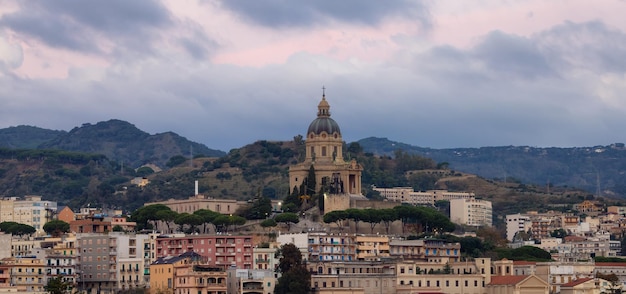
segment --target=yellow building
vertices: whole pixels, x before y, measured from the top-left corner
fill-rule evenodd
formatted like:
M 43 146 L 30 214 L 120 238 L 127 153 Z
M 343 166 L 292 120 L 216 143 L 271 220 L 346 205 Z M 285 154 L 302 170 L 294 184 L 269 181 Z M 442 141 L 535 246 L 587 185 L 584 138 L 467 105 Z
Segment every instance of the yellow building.
M 383 258 L 389 257 L 389 251 L 390 249 L 388 236 L 378 236 L 356 235 L 355 240 L 357 247 L 356 252 L 357 256 L 357 260 L 361 261 L 363 260 L 370 261 L 375 260 L 379 260 Z
M 347 209 L 350 205 L 350 195 L 362 197 L 361 188 L 361 175 L 363 168 L 354 159 L 348 162 L 343 159 L 343 140 L 339 126 L 331 117 L 329 104 L 326 100 L 324 93 L 318 107 L 317 118 L 311 122 L 308 128 L 305 141 L 306 153 L 304 161 L 290 167 L 289 172 L 289 183 L 291 191 L 304 185 L 312 165 L 315 171 L 315 191 L 299 191 L 306 195 L 311 195 L 319 192 L 323 187 L 328 192 L 324 202 L 324 212 Z
M 194 264 L 201 263 L 206 258 L 192 251 L 190 251 L 178 256 L 171 256 L 159 258 L 153 263 L 151 264 L 149 269 L 150 275 L 150 289 L 151 293 L 167 294 L 168 293 L 175 294 L 176 286 L 176 280 L 177 276 L 176 271 L 177 266 L 189 264 Z
M 30 257 L 21 257 L 17 258 L 14 257 L 2 259 L 2 263 L 10 266 L 11 285 L 21 292 L 44 292 L 45 278 L 44 264 L 41 259 Z

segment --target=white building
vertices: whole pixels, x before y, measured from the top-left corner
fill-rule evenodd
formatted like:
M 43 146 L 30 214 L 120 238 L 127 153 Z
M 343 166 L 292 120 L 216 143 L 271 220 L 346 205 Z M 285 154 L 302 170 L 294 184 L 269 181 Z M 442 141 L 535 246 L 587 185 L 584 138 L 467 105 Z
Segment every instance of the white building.
M 517 232 L 527 232 L 532 226 L 531 220 L 529 216 L 518 213 L 516 214 L 506 215 L 506 220 L 507 224 L 506 228 L 507 240 L 512 242 Z
M 490 201 L 475 199 L 466 199 L 450 199 L 450 218 L 452 222 L 470 226 L 492 226 L 493 221 L 492 210 L 492 204 Z
M 395 187 L 393 188 L 374 188 L 374 190 L 379 192 L 381 196 L 390 201 L 405 203 L 413 205 L 434 205 L 437 201 L 444 200 L 449 201 L 453 199 L 472 199 L 475 197 L 475 193 L 461 192 L 452 192 L 445 190 L 412 191 L 414 190 L 410 187 Z

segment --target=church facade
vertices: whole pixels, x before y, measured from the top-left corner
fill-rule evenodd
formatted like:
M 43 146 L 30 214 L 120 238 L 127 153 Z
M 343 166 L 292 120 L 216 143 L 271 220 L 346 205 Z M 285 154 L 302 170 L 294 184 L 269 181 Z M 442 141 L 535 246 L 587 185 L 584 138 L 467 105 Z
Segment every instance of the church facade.
M 314 167 L 316 187 L 314 191 L 307 191 L 303 194 L 311 195 L 317 193 L 324 188 L 324 211 L 342 210 L 350 208 L 352 200 L 356 199 L 365 200 L 361 192 L 361 182 L 362 166 L 353 159 L 345 162 L 343 155 L 343 140 L 339 125 L 330 116 L 330 104 L 326 101 L 325 92 L 318 106 L 317 117 L 310 123 L 306 135 L 305 143 L 306 153 L 304 161 L 290 167 L 289 172 L 289 180 L 291 192 L 295 187 L 300 188 L 309 174 L 310 167 Z

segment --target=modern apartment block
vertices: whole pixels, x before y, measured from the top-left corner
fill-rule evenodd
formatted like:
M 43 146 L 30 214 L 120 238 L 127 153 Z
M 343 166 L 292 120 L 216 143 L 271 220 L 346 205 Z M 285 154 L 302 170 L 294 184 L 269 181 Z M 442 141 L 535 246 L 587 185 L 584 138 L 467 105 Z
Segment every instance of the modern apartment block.
M 116 238 L 112 237 L 107 234 L 91 234 L 77 234 L 77 247 L 79 254 L 77 270 L 80 276 L 77 287 L 80 291 L 87 291 L 87 293 L 117 293 L 117 247 Z
M 44 234 L 43 225 L 54 218 L 57 208 L 57 203 L 53 201 L 43 201 L 41 196 L 36 196 L 30 195 L 22 198 L 16 197 L 8 197 L 0 200 L 0 222 L 11 221 L 32 226 L 36 229 L 38 234 Z
M 414 191 L 411 187 L 395 187 L 393 188 L 374 188 L 374 190 L 379 192 L 381 196 L 390 201 L 392 201 L 414 205 L 434 205 L 437 201 L 444 200 L 449 201 L 453 199 L 471 199 L 475 197 L 475 193 L 463 192 L 452 192 L 445 190 Z
M 384 258 L 388 258 L 390 256 L 389 251 L 390 251 L 389 240 L 389 236 L 367 235 L 357 235 L 355 238 L 356 246 L 356 259 L 362 261 L 366 260 L 369 261 L 373 261 L 380 260 Z
M 308 240 L 309 260 L 310 262 L 319 261 L 352 261 L 356 260 L 356 248 L 355 235 L 341 234 L 315 233 L 309 233 Z
M 433 263 L 437 263 L 456 262 L 460 260 L 460 243 L 450 243 L 442 240 L 436 239 L 404 240 L 395 239 L 389 242 L 390 251 L 389 249 L 390 257 L 407 260 L 414 260 L 425 261 Z
M 253 251 L 252 236 L 205 235 L 190 235 L 186 236 L 182 235 L 181 236 L 165 237 L 155 239 L 156 247 L 156 257 L 177 256 L 186 252 L 192 251 L 208 258 L 208 263 L 214 265 L 227 267 L 234 266 L 240 269 L 252 269 L 253 263 Z
M 476 227 L 485 226 L 491 227 L 493 223 L 492 204 L 490 201 L 476 199 L 470 198 L 472 199 L 461 198 L 463 199 L 450 199 L 450 218 L 452 222 L 459 224 Z

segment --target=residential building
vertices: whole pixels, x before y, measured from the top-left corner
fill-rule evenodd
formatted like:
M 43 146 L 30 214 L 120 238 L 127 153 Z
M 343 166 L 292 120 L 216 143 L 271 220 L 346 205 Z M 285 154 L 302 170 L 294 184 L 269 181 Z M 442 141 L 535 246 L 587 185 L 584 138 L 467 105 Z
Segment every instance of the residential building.
M 396 293 L 396 266 L 395 262 L 388 262 L 380 261 L 376 262 L 364 261 L 312 261 L 307 264 L 311 273 L 311 282 L 314 293 L 361 293 L 365 294 Z
M 3 259 L 2 263 L 10 266 L 10 271 L 11 285 L 16 288 L 18 292 L 44 292 L 45 278 L 44 265 L 41 259 L 31 256 L 27 257 L 14 257 Z
M 228 288 L 227 293 L 230 294 L 245 294 L 268 293 L 274 293 L 274 288 L 277 282 L 277 278 L 278 274 L 273 270 L 245 269 L 229 269 L 227 281 Z
M 355 237 L 356 247 L 356 259 L 362 261 L 371 261 L 380 260 L 383 258 L 387 258 L 390 256 L 389 251 L 390 251 L 389 240 L 389 236 L 367 235 L 358 235 Z
M 470 192 L 453 192 L 445 190 L 414 191 L 411 187 L 378 188 L 377 187 L 373 189 L 379 192 L 381 196 L 390 201 L 405 203 L 413 205 L 433 205 L 438 201 L 444 200 L 445 201 L 450 201 L 453 199 L 471 199 L 475 198 L 475 194 Z
M 460 260 L 460 243 L 452 243 L 437 239 L 404 240 L 395 239 L 390 241 L 389 246 L 390 248 L 389 253 L 392 258 L 401 258 L 407 260 L 415 260 L 426 261 L 434 263 L 444 264 L 448 262 L 456 262 Z
M 267 247 L 263 246 L 257 246 L 253 248 L 253 254 L 254 258 L 253 269 L 266 270 L 275 270 L 278 266 L 279 260 L 276 256 L 276 252 L 279 247 L 279 243 L 269 243 Z
M 234 213 L 242 206 L 247 205 L 247 202 L 228 199 L 216 199 L 200 194 L 196 194 L 186 199 L 171 199 L 164 201 L 153 202 L 145 203 L 144 206 L 158 204 L 162 204 L 168 207 L 172 210 L 178 213 L 193 213 L 193 212 L 201 209 L 205 209 L 228 215 Z
M 90 233 L 88 234 L 77 234 L 77 241 L 76 243 L 79 254 L 77 265 L 78 265 L 79 277 L 78 290 L 103 294 L 110 293 L 116 293 L 118 289 L 117 252 L 117 247 L 116 238 L 105 234 Z
M 157 293 L 163 293 L 174 294 L 176 290 L 176 279 L 177 281 L 176 268 L 177 265 L 195 264 L 206 264 L 206 258 L 192 251 L 189 251 L 177 256 L 167 256 L 158 258 L 157 260 L 150 265 L 150 293 L 156 294 Z
M 90 233 L 107 233 L 112 231 L 111 220 L 106 220 L 104 214 L 95 214 L 87 217 L 83 219 L 78 219 L 69 223 L 70 225 L 70 231 L 77 234 Z
M 356 248 L 355 235 L 341 234 L 315 233 L 309 233 L 308 240 L 309 262 L 320 261 L 351 261 L 356 260 Z
M 467 199 L 464 198 L 460 199 L 450 199 L 450 218 L 452 222 L 459 224 L 476 227 L 485 226 L 491 227 L 493 222 L 492 209 L 492 205 L 490 201 L 475 199 Z
M 28 225 L 34 227 L 39 235 L 44 235 L 43 225 L 54 218 L 57 210 L 57 203 L 52 201 L 44 201 L 41 196 L 28 195 L 22 198 L 14 197 L 3 198 L 0 202 L 0 222 L 11 221 Z
M 177 235 L 173 237 L 162 236 L 155 239 L 156 247 L 156 257 L 177 256 L 186 252 L 191 251 L 195 252 L 208 258 L 208 264 L 222 266 L 235 266 L 240 269 L 251 269 L 253 265 L 253 251 L 252 236 L 204 235 L 193 235 L 181 236 Z
M 516 214 L 506 215 L 506 221 L 507 223 L 506 228 L 507 240 L 512 241 L 518 232 L 526 232 L 530 229 L 532 224 L 529 216 L 518 213 Z

